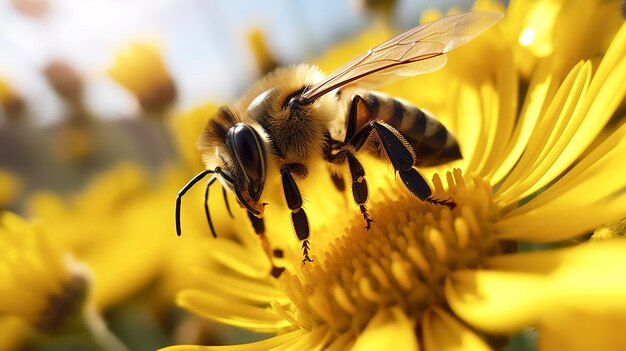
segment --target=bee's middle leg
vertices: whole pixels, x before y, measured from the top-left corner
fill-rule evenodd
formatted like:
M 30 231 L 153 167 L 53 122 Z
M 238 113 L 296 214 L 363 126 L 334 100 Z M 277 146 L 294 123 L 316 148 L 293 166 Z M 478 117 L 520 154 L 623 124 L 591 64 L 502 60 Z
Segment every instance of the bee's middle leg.
M 330 162 L 338 164 L 343 164 L 347 159 L 352 181 L 352 192 L 354 200 L 359 207 L 365 221 L 367 230 L 371 229 L 371 223 L 375 221 L 370 216 L 365 205 L 365 203 L 368 197 L 368 186 L 365 177 L 365 172 L 361 164 L 353 154 L 348 150 L 344 149 L 333 155 L 327 155 L 326 159 Z
M 272 250 L 268 239 L 265 233 L 265 226 L 264 222 L 262 218 L 258 218 L 248 211 L 246 211 L 249 219 L 255 232 L 259 237 L 262 247 L 270 261 L 272 268 L 270 273 L 274 278 L 278 278 L 286 268 L 282 267 L 277 267 L 274 263 L 273 257 L 282 258 L 283 254 L 282 250 L 276 249 Z

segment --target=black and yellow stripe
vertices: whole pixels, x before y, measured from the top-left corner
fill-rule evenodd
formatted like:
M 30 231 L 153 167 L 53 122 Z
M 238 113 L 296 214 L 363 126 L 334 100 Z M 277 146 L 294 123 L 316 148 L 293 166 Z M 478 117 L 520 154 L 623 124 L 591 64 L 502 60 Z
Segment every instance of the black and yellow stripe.
M 416 157 L 415 166 L 434 166 L 462 158 L 460 148 L 454 135 L 441 123 L 427 111 L 419 109 L 406 101 L 376 92 L 367 92 L 361 95 L 367 107 L 369 121 L 358 121 L 365 123 L 374 120 L 382 121 L 394 127 L 414 149 Z

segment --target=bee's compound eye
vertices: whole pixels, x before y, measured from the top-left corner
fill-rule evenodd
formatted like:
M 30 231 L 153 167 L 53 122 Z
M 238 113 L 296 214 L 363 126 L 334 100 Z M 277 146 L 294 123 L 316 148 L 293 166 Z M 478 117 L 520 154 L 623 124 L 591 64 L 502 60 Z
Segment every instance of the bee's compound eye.
M 237 125 L 229 129 L 227 136 L 227 143 L 231 148 L 241 168 L 244 172 L 249 181 L 248 188 L 250 195 L 254 200 L 258 200 L 264 185 L 266 160 L 265 159 L 265 150 L 262 144 L 262 140 L 258 133 L 250 126 L 239 122 Z

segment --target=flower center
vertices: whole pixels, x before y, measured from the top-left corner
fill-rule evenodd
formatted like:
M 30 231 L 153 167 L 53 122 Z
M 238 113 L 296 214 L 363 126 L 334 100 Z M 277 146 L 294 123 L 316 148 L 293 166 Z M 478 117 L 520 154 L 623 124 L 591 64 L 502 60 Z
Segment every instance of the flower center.
M 88 281 L 84 276 L 78 275 L 72 275 L 69 279 L 62 284 L 60 292 L 48 296 L 48 300 L 43 311 L 40 312 L 39 317 L 35 323 L 36 328 L 43 332 L 53 332 L 62 326 L 67 317 L 78 312 L 85 300 L 88 290 Z
M 306 265 L 295 275 L 286 274 L 284 279 L 285 289 L 292 302 L 293 313 L 292 322 L 305 329 L 326 325 L 336 333 L 352 332 L 359 334 L 380 308 L 400 307 L 418 326 L 426 309 L 433 307 L 449 310 L 443 291 L 445 280 L 453 271 L 480 267 L 484 258 L 494 255 L 506 249 L 495 237 L 493 227 L 497 214 L 489 184 L 480 177 L 466 183 L 459 169 L 447 174 L 448 189 L 446 190 L 437 174 L 433 180 L 435 186 L 434 197 L 443 200 L 450 199 L 458 205 L 453 209 L 420 201 L 400 189 L 393 189 L 380 200 L 371 202 L 371 215 L 376 221 L 369 231 L 364 230 L 362 220 L 353 222 L 354 226 L 328 246 L 324 258 L 318 258 L 315 263 Z M 392 192 L 403 194 L 399 197 Z

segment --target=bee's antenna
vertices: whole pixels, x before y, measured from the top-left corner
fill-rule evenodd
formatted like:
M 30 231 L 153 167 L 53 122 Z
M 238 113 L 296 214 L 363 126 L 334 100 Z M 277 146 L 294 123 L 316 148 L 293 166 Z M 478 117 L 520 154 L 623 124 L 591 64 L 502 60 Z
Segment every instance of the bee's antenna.
M 228 200 L 227 193 L 227 191 L 225 187 L 222 187 L 222 191 L 225 205 L 228 212 L 231 218 L 234 218 L 233 214 L 232 214 Z
M 206 216 L 211 233 L 215 239 L 216 238 L 217 238 L 215 229 L 214 228 L 210 215 L 208 203 L 209 197 L 209 190 L 211 185 L 217 180 L 217 176 L 213 176 L 207 183 L 205 191 L 204 202 L 204 207 Z
M 181 234 L 180 213 L 182 196 L 184 196 L 188 190 L 192 188 L 195 184 L 209 174 L 216 173 L 212 170 L 204 170 L 192 178 L 178 193 L 176 199 L 175 214 L 176 232 L 179 237 Z

